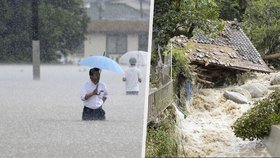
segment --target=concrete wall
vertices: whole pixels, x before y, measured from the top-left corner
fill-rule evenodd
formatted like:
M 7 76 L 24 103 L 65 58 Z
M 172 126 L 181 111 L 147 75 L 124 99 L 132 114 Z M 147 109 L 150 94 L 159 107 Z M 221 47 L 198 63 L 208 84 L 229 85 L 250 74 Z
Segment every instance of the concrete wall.
M 104 34 L 90 34 L 87 36 L 87 40 L 85 42 L 85 58 L 86 56 L 95 55 L 103 55 L 104 51 L 106 51 L 106 35 Z
M 280 157 L 280 125 L 273 125 L 271 129 L 271 131 L 269 137 L 265 137 L 264 139 L 264 143 L 266 146 L 269 153 L 272 157 Z

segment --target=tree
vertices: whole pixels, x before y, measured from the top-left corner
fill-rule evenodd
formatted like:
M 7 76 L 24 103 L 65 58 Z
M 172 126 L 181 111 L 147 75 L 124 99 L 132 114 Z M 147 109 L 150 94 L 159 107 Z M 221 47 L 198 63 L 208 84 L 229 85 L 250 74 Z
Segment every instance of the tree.
M 234 20 L 234 18 L 240 19 L 240 15 L 238 9 L 238 3 L 237 5 L 236 0 L 215 0 L 216 3 L 219 7 L 219 17 L 225 20 Z
M 242 18 L 247 8 L 251 5 L 252 5 L 252 1 L 254 0 L 235 0 L 237 1 L 239 13 L 241 18 Z
M 237 21 L 242 21 L 242 18 L 245 12 L 249 5 L 251 5 L 251 0 L 215 0 L 216 3 L 219 7 L 219 17 L 225 20 L 234 20 L 235 18 L 239 20 Z
M 31 34 L 30 29 L 31 31 L 31 0 L 25 2 L 17 0 L 9 0 L 11 1 L 4 0 L 0 0 L 1 5 L 0 6 L 0 12 L 1 16 L 0 25 L 0 62 L 8 61 L 14 62 L 20 60 L 25 60 L 25 61 L 29 59 L 31 62 L 32 49 L 32 45 L 31 40 L 32 42 Z M 30 25 L 27 24 L 30 23 Z
M 218 18 L 218 7 L 213 0 L 195 0 L 197 1 L 189 0 L 155 0 L 154 9 L 153 35 L 154 44 L 156 45 L 165 46 L 168 42 L 169 39 L 175 36 L 180 35 L 184 35 L 190 38 L 193 36 L 193 31 L 196 29 L 201 30 L 207 33 L 215 32 L 217 30 L 222 28 L 221 22 Z
M 273 54 L 277 52 L 279 52 L 280 42 L 280 7 L 280 1 L 278 0 L 259 0 L 257 1 L 253 1 L 252 5 L 246 10 L 244 17 L 243 27 L 245 31 L 251 39 L 254 44 L 259 52 L 260 52 L 262 56 Z
M 56 59 L 55 51 L 60 51 L 65 54 L 70 53 L 81 45 L 85 39 L 85 35 L 87 28 L 87 24 L 89 20 L 83 7 L 83 0 L 69 0 L 65 1 L 47 0 L 39 0 L 39 35 L 41 59 L 42 62 L 50 62 Z M 3 43 L 0 47 L 0 56 L 1 54 L 0 62 L 31 62 L 32 58 L 32 48 L 31 9 L 31 0 L 1 0 L 0 13 L 4 18 L 0 22 L 1 33 L 0 42 Z

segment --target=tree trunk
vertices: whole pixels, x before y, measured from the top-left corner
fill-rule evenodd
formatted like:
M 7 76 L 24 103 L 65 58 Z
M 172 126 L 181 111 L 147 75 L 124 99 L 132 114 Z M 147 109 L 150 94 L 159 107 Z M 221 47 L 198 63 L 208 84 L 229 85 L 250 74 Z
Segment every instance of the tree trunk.
M 276 53 L 274 54 L 263 56 L 263 59 L 266 60 L 276 59 L 280 58 L 280 53 Z

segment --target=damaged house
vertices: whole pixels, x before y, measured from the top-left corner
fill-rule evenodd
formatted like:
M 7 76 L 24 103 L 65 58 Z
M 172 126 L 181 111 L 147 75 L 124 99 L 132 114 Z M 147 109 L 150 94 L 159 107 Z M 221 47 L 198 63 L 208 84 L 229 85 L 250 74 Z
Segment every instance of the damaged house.
M 209 87 L 214 86 L 221 86 L 225 84 L 229 80 L 233 80 L 237 81 L 237 76 L 249 71 L 253 71 L 267 73 L 272 72 L 263 60 L 258 52 L 249 39 L 240 27 L 238 23 L 233 21 L 229 22 L 225 25 L 224 31 L 220 32 L 217 37 L 213 38 L 212 39 L 209 35 L 205 35 L 201 33 L 197 33 L 193 38 L 193 45 L 187 54 L 191 61 L 191 63 L 197 65 L 195 71 L 197 74 L 197 81 L 201 82 Z

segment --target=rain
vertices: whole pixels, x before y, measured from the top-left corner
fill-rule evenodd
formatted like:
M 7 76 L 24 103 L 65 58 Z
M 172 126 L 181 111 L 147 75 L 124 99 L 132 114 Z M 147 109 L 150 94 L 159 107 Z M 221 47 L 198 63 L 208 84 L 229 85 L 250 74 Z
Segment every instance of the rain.
M 84 83 L 90 81 L 89 74 L 90 66 L 83 66 L 78 63 L 87 56 L 105 56 L 117 62 L 122 55 L 129 51 L 148 50 L 148 27 L 150 0 L 139 1 L 104 1 L 89 0 L 53 1 L 37 0 L 21 1 L 14 0 L 5 3 L 0 7 L 3 17 L 0 21 L 1 34 L 0 59 L 0 118 L 1 122 L 0 129 L 0 157 L 122 157 L 141 157 L 143 149 L 144 123 L 144 109 L 147 83 L 146 74 L 148 68 L 146 65 L 136 66 L 142 71 L 142 81 L 140 85 L 139 95 L 126 95 L 125 84 L 122 80 L 123 74 L 102 69 L 100 81 L 106 84 L 108 91 L 108 98 L 102 107 L 106 113 L 106 119 L 101 121 L 82 121 L 83 103 L 80 98 L 80 90 Z M 110 27 L 91 27 L 97 23 Z M 138 33 L 135 24 L 143 25 Z M 125 72 L 129 65 L 120 65 Z M 121 27 L 125 27 L 130 30 L 122 30 Z M 114 24 L 119 20 L 123 22 Z M 119 38 L 122 43 L 118 42 Z M 123 8 L 126 12 L 122 12 Z

